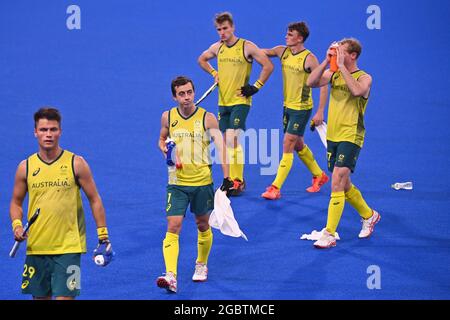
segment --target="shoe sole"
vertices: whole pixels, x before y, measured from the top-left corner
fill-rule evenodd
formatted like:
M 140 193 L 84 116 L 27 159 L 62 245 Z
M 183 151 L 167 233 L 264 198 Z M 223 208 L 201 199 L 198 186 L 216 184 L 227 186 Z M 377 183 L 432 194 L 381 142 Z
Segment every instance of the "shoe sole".
M 333 243 L 328 246 L 324 246 L 314 245 L 315 248 L 320 249 L 326 249 L 331 248 L 336 246 L 336 242 Z
M 272 198 L 274 197 L 269 197 L 262 195 L 260 196 L 263 198 L 269 200 L 276 200 L 281 198 L 281 195 L 277 197 Z
M 362 237 L 358 235 L 358 236 L 360 239 L 364 239 L 368 238 L 373 234 L 375 225 L 381 220 L 381 216 L 382 215 L 378 214 L 378 218 L 373 225 L 373 227 L 370 233 L 368 233 L 370 234 L 364 237 Z
M 207 280 L 207 278 L 203 280 L 195 279 L 197 280 L 192 279 L 194 283 L 195 282 L 206 282 Z

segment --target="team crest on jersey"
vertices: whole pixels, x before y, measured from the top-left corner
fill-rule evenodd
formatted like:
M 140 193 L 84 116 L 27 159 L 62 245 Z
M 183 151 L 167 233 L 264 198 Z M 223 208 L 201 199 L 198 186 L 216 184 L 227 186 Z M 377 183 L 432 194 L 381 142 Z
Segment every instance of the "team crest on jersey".
M 195 120 L 194 124 L 194 128 L 196 129 L 200 129 L 202 124 L 203 123 L 199 120 Z
M 69 167 L 65 165 L 61 165 L 60 169 L 61 173 L 61 175 L 67 175 L 68 168 Z

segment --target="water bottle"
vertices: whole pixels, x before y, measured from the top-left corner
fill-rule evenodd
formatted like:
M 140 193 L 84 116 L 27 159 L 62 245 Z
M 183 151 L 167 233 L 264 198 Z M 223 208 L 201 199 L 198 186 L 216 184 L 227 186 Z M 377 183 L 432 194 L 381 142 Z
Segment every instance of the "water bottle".
M 168 183 L 171 184 L 176 184 L 177 180 L 177 176 L 176 169 L 177 169 L 176 162 L 176 144 L 172 139 L 168 138 L 165 140 L 167 150 L 166 157 L 166 163 L 168 167 Z
M 394 189 L 397 190 L 403 189 L 408 190 L 412 190 L 413 188 L 413 183 L 411 182 L 398 182 L 390 186 Z
M 330 71 L 335 72 L 339 71 L 338 70 L 337 61 L 336 49 L 338 46 L 338 44 L 336 43 L 332 45 L 330 49 L 336 54 L 330 56 Z
M 167 150 L 166 157 L 166 162 L 168 166 L 175 166 L 176 164 L 176 145 L 174 141 L 172 139 L 168 138 L 166 140 L 166 146 Z

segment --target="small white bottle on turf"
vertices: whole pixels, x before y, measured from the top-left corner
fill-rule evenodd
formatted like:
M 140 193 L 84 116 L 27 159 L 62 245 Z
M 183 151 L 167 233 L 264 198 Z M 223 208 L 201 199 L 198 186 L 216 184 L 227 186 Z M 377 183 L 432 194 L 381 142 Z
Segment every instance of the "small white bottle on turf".
M 413 183 L 411 182 L 398 182 L 394 184 L 391 187 L 396 190 L 404 189 L 407 190 L 412 190 L 413 188 Z

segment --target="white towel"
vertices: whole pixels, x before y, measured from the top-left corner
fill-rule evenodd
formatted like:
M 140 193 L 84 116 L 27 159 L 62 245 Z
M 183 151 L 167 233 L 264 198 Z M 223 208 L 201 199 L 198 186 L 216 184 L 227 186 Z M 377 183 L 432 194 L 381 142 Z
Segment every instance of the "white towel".
M 214 209 L 211 214 L 209 219 L 209 223 L 211 227 L 215 228 L 220 230 L 222 234 L 234 237 L 243 237 L 247 242 L 248 240 L 245 234 L 241 231 L 237 222 L 234 217 L 234 214 L 230 204 L 231 202 L 224 192 L 219 189 L 215 192 L 214 203 Z
M 312 234 L 303 234 L 300 239 L 312 240 L 317 241 L 315 240 L 319 240 L 322 235 L 325 228 L 320 231 L 313 230 L 311 233 Z M 340 238 L 337 232 L 335 232 L 335 236 L 336 240 L 340 240 Z
M 326 138 L 327 132 L 327 126 L 326 122 L 323 121 L 321 125 L 315 127 L 325 148 L 327 148 L 327 142 Z

